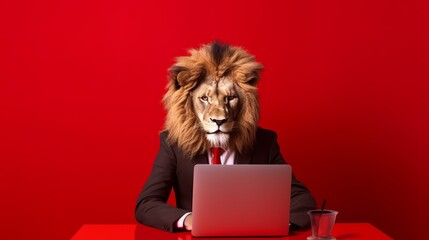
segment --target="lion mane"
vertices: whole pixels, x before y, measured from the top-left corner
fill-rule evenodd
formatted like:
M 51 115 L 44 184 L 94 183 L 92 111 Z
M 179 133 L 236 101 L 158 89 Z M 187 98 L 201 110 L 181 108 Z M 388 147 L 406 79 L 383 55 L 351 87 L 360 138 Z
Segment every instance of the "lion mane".
M 206 152 L 210 149 L 210 144 L 206 137 L 206 133 L 202 127 L 193 107 L 192 92 L 205 78 L 209 77 L 217 79 L 227 76 L 232 78 L 237 89 L 240 101 L 237 113 L 234 113 L 235 123 L 228 142 L 228 147 L 232 150 L 241 153 L 251 150 L 255 141 L 259 118 L 259 106 L 257 89 L 256 85 L 259 80 L 259 71 L 263 68 L 262 65 L 255 61 L 254 57 L 241 48 L 223 44 L 216 42 L 205 45 L 198 49 L 191 49 L 188 56 L 177 57 L 175 64 L 169 70 L 170 79 L 167 85 L 167 91 L 163 98 L 163 103 L 167 113 L 165 124 L 165 128 L 168 132 L 167 140 L 169 144 L 177 144 L 186 156 L 192 158 L 199 154 Z

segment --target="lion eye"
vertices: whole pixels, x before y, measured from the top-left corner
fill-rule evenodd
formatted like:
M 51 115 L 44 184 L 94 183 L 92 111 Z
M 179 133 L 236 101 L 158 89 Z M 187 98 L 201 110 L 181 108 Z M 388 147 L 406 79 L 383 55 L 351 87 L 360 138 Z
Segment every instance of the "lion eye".
M 200 100 L 204 102 L 207 102 L 208 101 L 208 97 L 207 96 L 204 96 L 200 97 Z
M 236 96 L 232 95 L 228 96 L 227 95 L 226 100 L 227 102 L 231 101 L 236 98 L 238 98 Z

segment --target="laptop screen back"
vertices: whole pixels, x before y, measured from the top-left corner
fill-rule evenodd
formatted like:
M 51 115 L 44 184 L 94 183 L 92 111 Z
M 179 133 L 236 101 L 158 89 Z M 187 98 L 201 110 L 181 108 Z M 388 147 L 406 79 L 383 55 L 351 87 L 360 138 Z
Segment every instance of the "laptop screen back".
M 288 234 L 289 228 L 290 201 L 291 181 L 291 167 L 288 165 L 211 165 L 204 164 L 195 166 L 194 171 L 192 225 L 192 236 L 284 236 Z

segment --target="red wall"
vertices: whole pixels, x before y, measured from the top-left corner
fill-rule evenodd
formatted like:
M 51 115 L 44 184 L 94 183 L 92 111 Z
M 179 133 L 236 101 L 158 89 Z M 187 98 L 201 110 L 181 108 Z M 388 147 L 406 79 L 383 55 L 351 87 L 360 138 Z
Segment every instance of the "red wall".
M 162 127 L 165 113 L 160 102 L 165 90 L 167 70 L 177 56 L 186 54 L 186 50 L 217 39 L 247 48 L 265 67 L 260 84 L 262 114 L 261 125 L 277 131 L 283 154 L 292 165 L 297 175 L 312 191 L 320 204 L 324 198 L 328 199 L 327 207 L 339 210 L 338 222 L 369 222 L 396 239 L 416 239 L 422 236 L 428 214 L 428 146 L 429 134 L 428 93 L 429 65 L 428 6 L 422 1 L 276 1 L 233 1 L 104 1 L 26 0 L 20 1 L 1 1 L 0 6 L 0 203 L 1 239 L 68 239 L 83 223 L 132 223 L 135 200 L 149 172 L 158 147 L 158 134 Z

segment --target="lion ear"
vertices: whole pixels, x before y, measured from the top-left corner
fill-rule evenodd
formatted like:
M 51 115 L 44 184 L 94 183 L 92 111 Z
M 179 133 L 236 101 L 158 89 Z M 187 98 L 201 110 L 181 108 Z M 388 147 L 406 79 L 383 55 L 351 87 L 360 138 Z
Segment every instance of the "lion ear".
M 170 74 L 170 78 L 171 78 L 174 84 L 176 90 L 180 89 L 182 87 L 187 87 L 190 89 L 194 88 L 198 83 L 204 79 L 206 75 L 206 71 L 203 65 L 196 65 L 193 67 L 189 69 L 182 66 L 173 65 L 169 70 Z
M 253 86 L 256 86 L 259 81 L 260 77 L 258 76 L 253 76 L 255 77 L 250 77 L 252 78 L 248 79 L 246 83 Z
M 182 86 L 184 85 L 184 78 L 185 80 L 187 73 L 187 69 L 184 67 L 175 65 L 171 67 L 170 67 L 168 71 L 169 71 L 169 76 L 170 78 L 173 82 L 176 90 L 177 90 Z
M 260 78 L 260 71 L 263 70 L 263 66 L 260 64 L 256 62 L 253 62 L 250 66 L 246 66 L 248 67 L 247 71 L 248 73 L 246 77 L 246 81 L 245 82 L 250 85 L 255 86 L 259 82 Z

